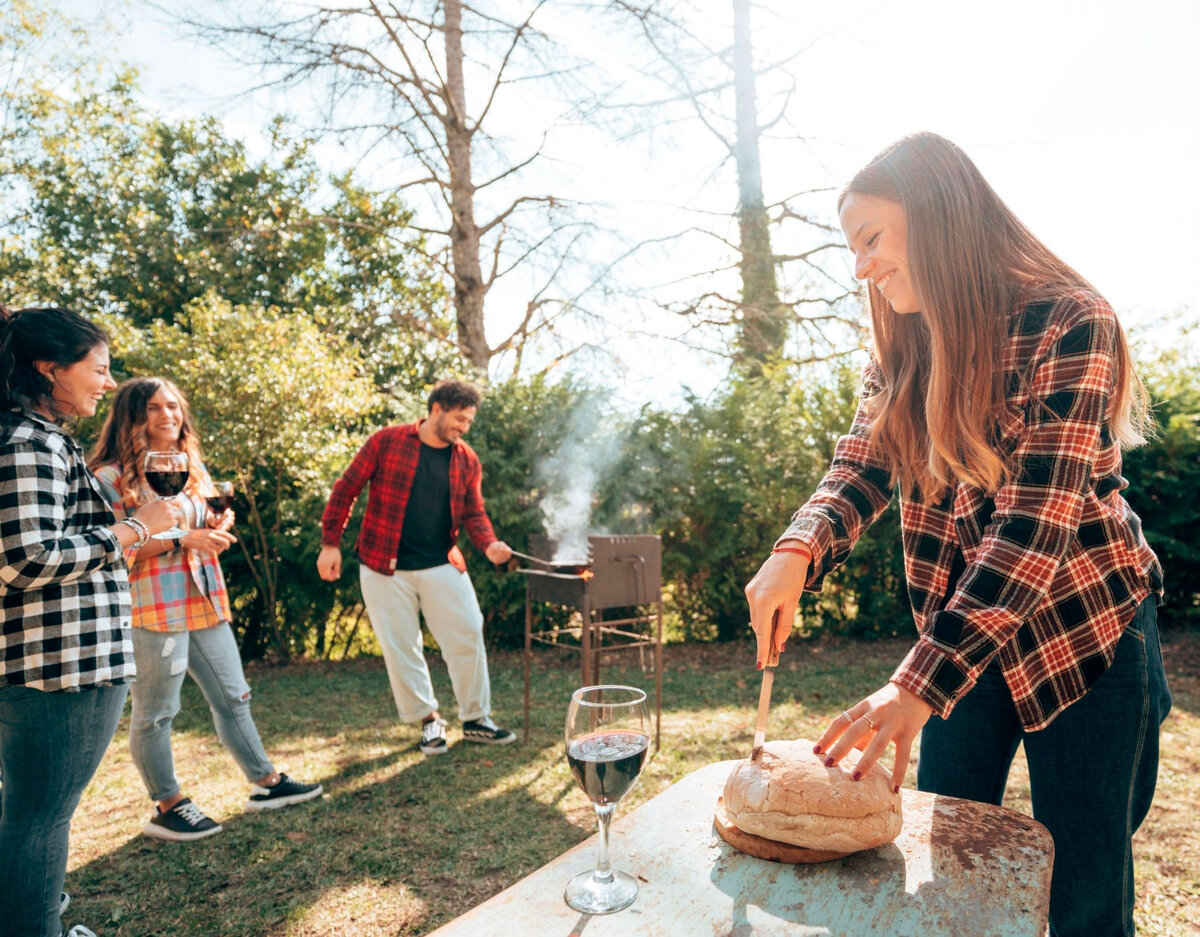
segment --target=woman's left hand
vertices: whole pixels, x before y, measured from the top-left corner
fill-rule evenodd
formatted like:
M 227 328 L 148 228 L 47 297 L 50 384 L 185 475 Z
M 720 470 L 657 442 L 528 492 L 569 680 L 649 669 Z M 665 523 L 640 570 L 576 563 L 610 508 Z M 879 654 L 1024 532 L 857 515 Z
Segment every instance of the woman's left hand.
M 226 531 L 209 528 L 197 528 L 190 531 L 180 541 L 181 546 L 189 550 L 195 550 L 208 552 L 218 555 L 223 552 L 236 541 L 236 537 Z
M 890 683 L 837 716 L 817 741 L 813 752 L 825 756 L 826 765 L 837 764 L 853 747 L 864 751 L 855 769 L 854 779 L 858 780 L 870 771 L 891 742 L 895 742 L 896 751 L 892 774 L 892 787 L 898 792 L 907 770 L 912 743 L 933 712 L 930 705 L 907 689 Z
M 214 514 L 210 513 L 206 520 L 206 526 L 212 529 L 223 531 L 227 531 L 231 530 L 235 522 L 235 515 L 231 507 L 219 514 Z

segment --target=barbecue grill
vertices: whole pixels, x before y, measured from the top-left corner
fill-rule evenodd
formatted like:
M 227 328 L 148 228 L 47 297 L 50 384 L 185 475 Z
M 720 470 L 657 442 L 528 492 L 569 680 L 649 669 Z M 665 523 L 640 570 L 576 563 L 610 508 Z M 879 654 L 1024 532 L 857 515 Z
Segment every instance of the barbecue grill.
M 645 670 L 645 649 L 652 648 L 655 677 L 655 748 L 659 747 L 661 712 L 662 656 L 661 537 L 648 535 L 588 536 L 589 556 L 564 563 L 542 563 L 535 567 L 519 569 L 526 577 L 524 675 L 524 739 L 528 741 L 530 702 L 531 657 L 533 642 L 580 650 L 582 685 L 599 685 L 602 652 L 638 650 Z M 535 628 L 534 614 L 535 603 L 548 603 L 579 611 L 579 626 Z M 546 538 L 532 536 L 529 549 L 540 556 L 554 556 L 556 546 Z M 605 610 L 620 609 L 625 617 L 605 618 Z

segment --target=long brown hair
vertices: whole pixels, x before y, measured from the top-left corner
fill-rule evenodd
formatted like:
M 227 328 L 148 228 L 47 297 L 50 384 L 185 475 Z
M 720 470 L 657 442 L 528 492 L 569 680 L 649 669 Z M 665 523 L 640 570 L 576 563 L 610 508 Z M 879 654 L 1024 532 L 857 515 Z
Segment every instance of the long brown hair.
M 1013 468 L 997 448 L 996 426 L 1005 409 L 1004 353 L 1008 342 L 1007 319 L 1018 302 L 1062 302 L 1071 291 L 1094 290 L 1086 280 L 1056 256 L 1016 218 L 961 149 L 938 134 L 923 132 L 905 137 L 876 156 L 842 190 L 838 208 L 852 192 L 900 203 L 906 215 L 908 270 L 922 315 L 898 315 L 870 280 L 866 286 L 875 348 L 883 378 L 883 390 L 872 400 L 872 441 L 891 463 L 894 481 L 926 500 L 936 500 L 959 481 L 993 492 L 1011 477 Z M 1124 332 L 1118 328 L 1114 388 L 1107 417 L 1113 438 L 1126 445 L 1141 444 L 1149 422 L 1146 393 L 1132 367 Z
M 196 469 L 203 462 L 198 433 L 194 427 L 187 399 L 174 382 L 158 377 L 141 377 L 127 380 L 116 391 L 112 405 L 88 460 L 89 467 L 94 470 L 101 465 L 113 463 L 119 467 L 121 482 L 120 493 L 127 506 L 142 502 L 148 489 L 142 466 L 148 447 L 146 431 L 148 401 L 161 389 L 165 389 L 177 398 L 180 404 L 181 431 L 178 448 L 187 454 L 192 467 L 185 490 L 188 494 L 199 495 L 202 482 L 201 473 Z

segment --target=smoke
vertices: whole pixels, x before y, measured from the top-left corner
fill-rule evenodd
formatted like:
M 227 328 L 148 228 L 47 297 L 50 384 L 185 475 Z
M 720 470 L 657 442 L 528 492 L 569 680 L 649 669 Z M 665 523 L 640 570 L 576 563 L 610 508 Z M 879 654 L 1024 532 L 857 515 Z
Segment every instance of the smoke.
M 604 532 L 591 527 L 592 511 L 598 486 L 622 455 L 622 442 L 611 421 L 604 418 L 599 398 L 583 396 L 569 414 L 566 431 L 556 452 L 539 463 L 537 472 L 548 491 L 540 503 L 547 535 L 556 546 L 552 562 L 571 562 L 585 560 L 588 554 L 587 535 Z

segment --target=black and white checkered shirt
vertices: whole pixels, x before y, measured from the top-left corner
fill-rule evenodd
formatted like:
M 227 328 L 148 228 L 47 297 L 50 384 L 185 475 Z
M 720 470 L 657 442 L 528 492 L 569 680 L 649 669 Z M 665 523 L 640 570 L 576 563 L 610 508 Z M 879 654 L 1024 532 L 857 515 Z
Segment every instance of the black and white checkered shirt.
M 127 682 L 135 673 L 130 627 L 131 613 L 128 577 L 121 543 L 108 527 L 115 519 L 75 439 L 54 424 L 30 412 L 0 412 L 0 608 L 4 614 L 0 635 L 0 684 L 22 685 L 44 691 L 76 690 L 82 687 Z

